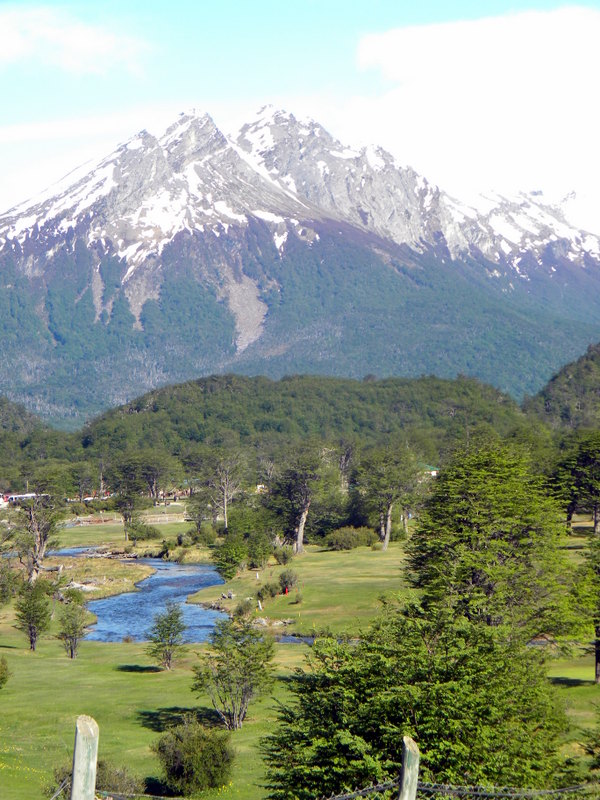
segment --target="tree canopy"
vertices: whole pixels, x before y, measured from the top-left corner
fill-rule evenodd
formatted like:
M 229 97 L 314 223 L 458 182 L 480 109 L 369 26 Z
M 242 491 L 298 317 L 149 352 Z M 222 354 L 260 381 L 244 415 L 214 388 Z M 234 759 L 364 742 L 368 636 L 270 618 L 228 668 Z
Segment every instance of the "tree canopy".
M 565 578 L 569 572 L 559 547 L 564 530 L 559 507 L 546 495 L 540 478 L 534 475 L 527 454 L 513 445 L 497 442 L 458 452 L 436 480 L 420 514 L 417 526 L 409 544 L 408 573 L 412 585 L 419 590 L 425 607 L 436 605 L 449 609 L 454 613 L 493 626 L 506 625 L 526 638 L 559 631 L 563 625 L 568 593 Z
M 420 747 L 422 779 L 465 785 L 508 785 L 546 788 L 560 781 L 557 745 L 567 722 L 562 707 L 546 680 L 539 652 L 508 640 L 497 630 L 442 613 L 426 614 L 416 608 L 405 611 L 389 606 L 381 620 L 357 642 L 316 641 L 307 660 L 307 669 L 297 671 L 290 684 L 292 701 L 280 706 L 278 728 L 263 741 L 270 796 L 274 800 L 306 800 L 347 791 L 397 776 L 401 766 L 402 736 L 410 735 Z

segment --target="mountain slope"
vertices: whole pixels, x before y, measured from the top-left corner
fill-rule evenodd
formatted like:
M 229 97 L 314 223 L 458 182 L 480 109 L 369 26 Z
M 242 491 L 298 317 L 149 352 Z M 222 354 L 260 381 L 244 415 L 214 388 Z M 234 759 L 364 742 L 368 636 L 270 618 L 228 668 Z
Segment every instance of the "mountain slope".
M 524 406 L 526 413 L 534 415 L 546 424 L 556 429 L 571 430 L 577 428 L 600 428 L 600 344 L 589 345 L 586 353 L 577 360 L 562 367 L 535 397 L 526 399 Z
M 233 139 L 222 134 L 208 115 L 184 114 L 159 138 L 142 131 L 91 169 L 78 170 L 40 197 L 0 216 L 0 346 L 6 368 L 0 373 L 0 391 L 57 423 L 73 427 L 98 410 L 121 403 L 154 386 L 220 370 L 277 375 L 295 372 L 347 375 L 473 374 L 517 396 L 536 391 L 552 372 L 600 336 L 599 238 L 568 226 L 559 209 L 543 205 L 535 196 L 484 199 L 480 210 L 459 203 L 380 149 L 348 150 L 314 121 L 298 121 L 292 115 L 265 109 Z

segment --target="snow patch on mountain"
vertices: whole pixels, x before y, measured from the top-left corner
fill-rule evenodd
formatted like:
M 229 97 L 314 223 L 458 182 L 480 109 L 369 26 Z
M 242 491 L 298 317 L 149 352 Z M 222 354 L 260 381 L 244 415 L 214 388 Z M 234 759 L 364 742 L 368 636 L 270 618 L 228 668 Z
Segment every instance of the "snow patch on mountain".
M 600 237 L 571 223 L 575 197 L 552 202 L 537 192 L 506 197 L 491 193 L 462 201 L 455 199 L 377 146 L 351 149 L 331 136 L 318 122 L 266 106 L 233 137 L 224 136 L 208 114 L 195 111 L 181 114 L 159 139 L 142 130 L 96 165 L 82 167 L 31 201 L 17 207 L 0 217 L 0 247 L 17 246 L 23 251 L 26 274 L 43 271 L 45 265 L 66 243 L 69 230 L 103 253 L 114 255 L 124 262 L 123 280 L 137 320 L 145 298 L 156 295 L 156 280 L 146 278 L 146 264 L 157 270 L 166 247 L 180 234 L 209 238 L 227 250 L 223 240 L 240 241 L 253 223 L 265 227 L 280 256 L 293 236 L 310 246 L 320 239 L 314 227 L 317 221 L 340 222 L 419 252 L 434 251 L 443 259 L 484 256 L 487 274 L 496 277 L 509 271 L 526 280 L 530 269 L 540 269 L 551 275 L 564 264 L 585 268 L 600 261 Z M 247 281 L 240 263 L 234 277 L 217 258 L 213 280 L 220 286 L 236 320 L 238 349 L 247 347 L 260 332 L 266 309 L 255 283 Z M 101 289 L 99 279 L 94 278 L 94 301 L 99 314 Z M 239 299 L 242 290 L 248 293 L 251 311 L 243 312 Z M 47 262 L 36 261 L 42 251 Z

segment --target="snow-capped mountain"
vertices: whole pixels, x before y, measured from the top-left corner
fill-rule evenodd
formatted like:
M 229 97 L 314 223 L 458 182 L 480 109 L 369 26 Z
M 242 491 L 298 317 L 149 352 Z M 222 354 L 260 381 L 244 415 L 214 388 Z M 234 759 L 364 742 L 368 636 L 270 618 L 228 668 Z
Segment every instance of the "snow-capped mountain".
M 354 150 L 341 144 L 316 122 L 266 107 L 234 136 L 224 136 L 207 114 L 184 113 L 158 139 L 143 130 L 93 167 L 80 168 L 39 197 L 0 215 L 0 303 L 6 304 L 0 344 L 13 371 L 0 383 L 0 389 L 21 400 L 33 395 L 76 359 L 112 376 L 110 392 L 93 389 L 94 401 L 82 402 L 84 408 L 100 407 L 162 382 L 222 368 L 278 372 L 296 369 L 359 375 L 369 371 L 452 374 L 461 369 L 493 380 L 496 342 L 491 342 L 488 366 L 476 331 L 490 331 L 490 321 L 469 319 L 469 304 L 488 308 L 496 330 L 515 316 L 509 349 L 518 351 L 517 336 L 538 337 L 544 355 L 540 374 L 496 381 L 505 389 L 530 390 L 547 377 L 553 343 L 543 331 L 543 317 L 554 327 L 564 318 L 558 359 L 600 332 L 600 237 L 569 225 L 560 206 L 546 205 L 538 194 L 480 197 L 475 204 L 461 203 L 377 146 Z M 440 340 L 429 332 L 431 356 L 415 334 L 432 318 L 445 331 Z M 48 414 L 65 404 L 45 389 Z M 358 319 L 364 336 L 352 342 Z M 396 314 L 403 316 L 403 329 L 395 329 Z M 123 380 L 123 364 L 130 368 L 129 380 Z M 568 308 L 581 296 L 581 309 Z M 440 358 L 440 343 L 451 348 Z
M 547 247 L 557 246 L 570 260 L 583 263 L 587 255 L 600 259 L 600 237 L 577 229 L 567 223 L 562 209 L 544 204 L 539 194 L 523 194 L 508 199 L 499 195 L 480 196 L 472 206 L 452 198 L 411 169 L 400 166 L 389 153 L 378 147 L 366 147 L 358 151 L 344 146 L 313 120 L 299 121 L 292 115 L 267 107 L 260 112 L 256 120 L 243 126 L 237 138 L 237 144 L 281 186 L 326 212 L 342 216 L 353 224 L 367 228 L 385 238 L 419 249 L 445 241 L 452 258 L 476 251 L 498 264 L 509 265 L 520 275 L 524 274 L 523 260 L 532 255 L 540 266 Z

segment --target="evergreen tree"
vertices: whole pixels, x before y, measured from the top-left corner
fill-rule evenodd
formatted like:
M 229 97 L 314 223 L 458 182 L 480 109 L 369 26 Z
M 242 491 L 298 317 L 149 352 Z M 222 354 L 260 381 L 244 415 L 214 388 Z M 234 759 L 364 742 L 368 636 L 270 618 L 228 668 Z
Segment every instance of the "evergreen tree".
M 154 618 L 153 625 L 148 635 L 149 641 L 146 652 L 163 667 L 168 670 L 173 666 L 174 657 L 183 650 L 183 636 L 185 628 L 181 606 L 173 602 L 168 602 L 165 611 L 157 613 Z
M 85 636 L 85 610 L 82 605 L 76 602 L 68 602 L 62 609 L 59 618 L 59 632 L 58 637 L 62 642 L 65 650 L 72 660 L 77 656 L 80 640 Z
M 559 462 L 554 473 L 554 484 L 558 496 L 567 510 L 567 514 L 569 521 L 575 511 L 584 511 L 592 514 L 595 535 L 600 537 L 600 431 L 587 431 L 578 432 L 569 442 L 567 446 L 567 453 Z
M 494 626 L 505 625 L 526 639 L 538 634 L 557 633 L 567 624 L 568 569 L 559 548 L 563 531 L 558 507 L 544 492 L 540 479 L 533 475 L 527 455 L 512 446 L 499 443 L 459 452 L 438 477 L 420 515 L 419 522 L 409 544 L 408 572 L 410 583 L 420 591 L 424 607 L 441 606 L 474 621 Z
M 15 606 L 16 627 L 28 636 L 31 651 L 35 651 L 39 636 L 49 628 L 51 617 L 50 604 L 48 596 L 48 588 L 44 582 L 40 580 L 33 584 L 25 583 L 22 588 Z
M 419 471 L 415 455 L 404 445 L 389 445 L 384 448 L 374 448 L 366 452 L 360 461 L 353 478 L 356 488 L 363 498 L 366 507 L 375 511 L 377 517 L 380 541 L 383 545 L 383 550 L 387 550 L 391 535 L 393 506 L 397 503 L 401 505 L 404 519 L 406 520 L 411 497 L 418 483 Z
M 560 781 L 557 753 L 560 735 L 566 727 L 566 717 L 552 687 L 547 682 L 538 651 L 507 640 L 500 630 L 438 612 L 434 614 L 414 608 L 404 612 L 390 607 L 375 627 L 356 644 L 320 639 L 312 648 L 306 671 L 297 671 L 290 681 L 292 700 L 279 708 L 279 726 L 263 741 L 270 795 L 273 800 L 306 800 L 347 791 L 397 776 L 401 767 L 402 736 L 409 735 L 417 742 L 421 752 L 421 774 L 424 780 L 465 785 L 505 785 L 548 788 Z
M 268 499 L 269 505 L 282 520 L 284 524 L 286 537 L 293 542 L 294 552 L 299 553 L 303 552 L 304 546 L 304 533 L 309 511 L 321 478 L 322 460 L 320 452 L 315 447 L 299 448 L 291 457 L 286 468 L 280 476 L 273 484 Z

